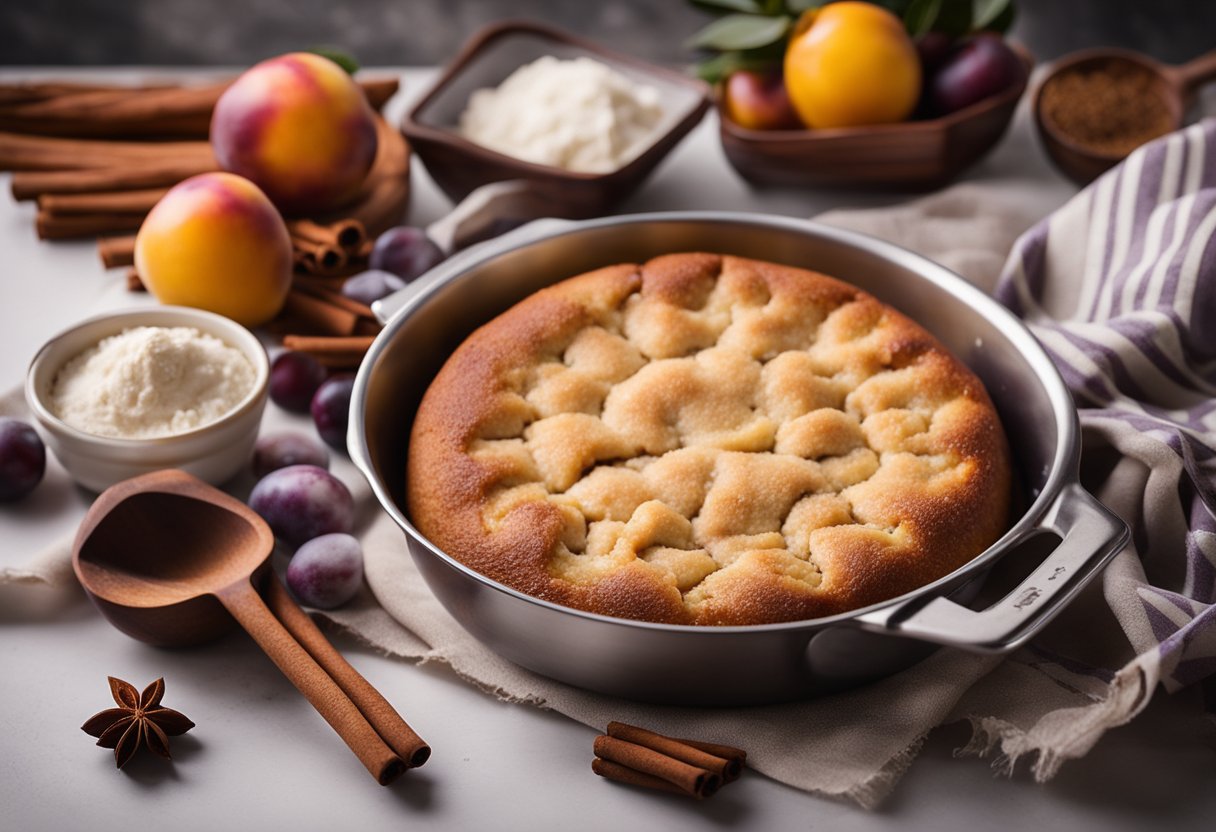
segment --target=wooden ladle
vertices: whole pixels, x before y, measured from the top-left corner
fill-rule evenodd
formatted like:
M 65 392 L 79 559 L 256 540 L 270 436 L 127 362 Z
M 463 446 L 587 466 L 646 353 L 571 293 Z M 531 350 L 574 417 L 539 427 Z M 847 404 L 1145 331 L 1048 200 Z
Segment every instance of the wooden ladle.
M 84 518 L 73 546 L 73 568 L 83 587 L 112 625 L 136 639 L 159 646 L 183 646 L 208 641 L 231 629 L 234 618 L 347 743 L 377 781 L 384 785 L 428 758 L 430 749 L 379 693 L 341 656 L 304 612 L 291 599 L 268 566 L 274 543 L 272 532 L 260 516 L 239 501 L 184 472 L 167 469 L 124 481 L 101 493 Z M 269 608 L 254 586 L 264 581 Z
M 1054 78 L 1064 73 L 1102 70 L 1122 65 L 1149 74 L 1151 91 L 1165 106 L 1172 121 L 1171 130 L 1179 129 L 1199 89 L 1206 83 L 1216 77 L 1216 49 L 1180 66 L 1166 65 L 1136 51 L 1112 48 L 1100 48 L 1080 51 L 1069 55 L 1052 64 L 1036 91 L 1033 102 L 1035 118 L 1040 137 L 1049 156 L 1061 171 L 1080 184 L 1086 184 L 1125 158 L 1127 153 L 1104 152 L 1077 142 L 1061 131 L 1051 118 L 1043 116 L 1042 93 Z

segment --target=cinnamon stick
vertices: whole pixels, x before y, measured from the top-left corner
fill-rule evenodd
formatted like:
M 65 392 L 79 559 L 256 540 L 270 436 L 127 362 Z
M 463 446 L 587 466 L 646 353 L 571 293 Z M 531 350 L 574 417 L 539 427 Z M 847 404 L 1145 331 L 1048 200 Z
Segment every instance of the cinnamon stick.
M 188 178 L 203 173 L 218 170 L 218 166 L 213 159 L 200 158 L 178 162 L 159 163 L 148 165 L 129 163 L 83 170 L 19 171 L 14 173 L 11 180 L 12 196 L 17 200 L 31 200 L 44 195 L 97 193 L 170 187 Z
M 153 189 L 92 193 L 42 195 L 37 201 L 39 209 L 57 215 L 72 215 L 109 213 L 145 216 L 167 192 L 169 188 L 155 188 Z
M 691 796 L 701 799 L 705 796 L 698 793 L 689 793 L 684 789 L 661 778 L 635 770 L 617 763 L 596 757 L 592 762 L 592 769 L 594 773 L 607 779 L 626 784 Z
M 108 269 L 123 266 L 132 266 L 134 262 L 135 234 L 113 237 L 104 237 L 98 241 L 98 251 L 104 267 Z
M 291 290 L 288 295 L 281 317 L 298 325 L 313 334 L 332 336 L 350 336 L 354 334 L 360 315 L 297 290 Z
M 291 599 L 282 583 L 276 579 L 267 581 L 266 597 L 267 605 L 291 635 L 326 672 L 350 699 L 388 746 L 401 757 L 407 767 L 412 768 L 422 765 L 430 757 L 431 749 L 382 695 L 355 670 L 325 637 L 309 616 Z
M 288 229 L 293 237 L 314 243 L 337 247 L 348 251 L 357 250 L 367 238 L 365 229 L 357 219 L 346 218 L 324 225 L 305 219 L 288 221 Z
M 156 138 L 202 138 L 208 135 L 212 111 L 221 94 L 231 85 L 231 80 L 202 86 L 157 88 L 121 87 L 76 91 L 39 99 L 0 105 L 0 130 L 49 136 Z M 400 83 L 394 78 L 378 78 L 359 82 L 373 108 L 379 110 L 398 89 Z
M 292 247 L 297 251 L 312 255 L 310 262 L 315 262 L 317 271 L 328 271 L 340 268 L 347 263 L 347 252 L 338 246 L 324 243 L 319 243 L 292 235 Z
M 63 81 L 51 82 L 21 82 L 13 84 L 0 84 L 0 105 L 7 105 L 39 101 L 63 95 L 110 89 L 114 89 L 116 85 Z M 140 89 L 161 89 L 167 85 L 144 85 Z
M 126 287 L 129 292 L 143 292 L 147 290 L 145 285 L 134 268 L 130 268 L 126 274 Z
M 740 764 L 740 768 L 745 765 L 747 756 L 746 751 L 732 746 L 727 745 L 684 738 L 672 738 L 679 742 L 685 744 L 718 757 L 736 761 Z
M 0 132 L 0 170 L 74 170 L 128 166 L 144 166 L 169 163 L 216 164 L 209 143 L 205 141 L 173 142 L 130 142 L 26 136 L 8 132 Z
M 739 777 L 742 765 L 739 760 L 715 755 L 678 740 L 638 727 L 619 722 L 610 722 L 607 727 L 608 736 L 641 746 L 696 767 L 710 771 L 721 777 L 724 783 L 732 781 Z
M 346 309 L 364 318 L 375 320 L 374 314 L 369 306 L 347 297 L 331 286 L 312 281 L 296 278 L 293 283 L 294 288 L 339 307 Z
M 374 336 L 328 337 L 288 334 L 283 336 L 283 345 L 288 349 L 308 354 L 324 366 L 334 369 L 353 369 L 358 367 L 374 340 Z
M 143 216 L 136 214 L 97 214 L 59 215 L 40 210 L 36 217 L 36 230 L 40 239 L 49 240 L 105 236 L 117 233 L 138 230 L 143 220 Z
M 648 748 L 603 734 L 595 739 L 594 748 L 595 755 L 608 761 L 618 763 L 639 772 L 660 778 L 678 787 L 688 794 L 705 797 L 716 791 L 721 784 L 721 777 L 714 773 L 673 758 Z

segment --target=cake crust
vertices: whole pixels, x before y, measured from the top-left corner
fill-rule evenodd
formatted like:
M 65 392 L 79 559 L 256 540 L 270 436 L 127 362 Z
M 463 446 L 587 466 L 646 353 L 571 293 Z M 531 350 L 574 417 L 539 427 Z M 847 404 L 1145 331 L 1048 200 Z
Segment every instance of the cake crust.
M 902 594 L 952 572 L 989 546 L 1007 528 L 1011 479 L 1008 446 L 995 409 L 979 379 L 918 324 L 851 285 L 816 272 L 728 256 L 685 252 L 585 273 L 535 293 L 473 333 L 450 357 L 423 397 L 412 430 L 407 477 L 408 509 L 415 526 L 444 552 L 494 580 L 550 602 L 612 616 L 678 624 L 739 625 L 809 619 L 845 612 Z

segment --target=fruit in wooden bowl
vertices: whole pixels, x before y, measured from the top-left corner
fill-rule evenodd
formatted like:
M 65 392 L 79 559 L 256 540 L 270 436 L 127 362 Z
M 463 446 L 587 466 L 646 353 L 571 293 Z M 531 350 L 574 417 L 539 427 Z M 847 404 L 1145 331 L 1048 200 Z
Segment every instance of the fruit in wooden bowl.
M 259 63 L 242 74 L 222 95 L 214 108 L 211 125 L 211 142 L 220 167 L 256 182 L 282 211 L 290 215 L 305 215 L 332 210 L 352 200 L 364 182 L 376 156 L 377 138 L 374 114 L 363 92 L 344 69 L 328 58 L 313 53 L 291 53 Z
M 921 67 L 915 46 L 900 19 L 882 7 L 858 0 L 849 0 L 810 10 L 800 18 L 784 55 L 784 75 L 790 98 L 804 125 L 813 129 L 901 122 L 913 113 L 921 90 Z
M 748 70 L 739 70 L 732 73 L 724 82 L 721 97 L 721 105 L 724 116 L 743 128 L 756 130 L 795 129 L 803 126 L 791 103 L 783 77 L 778 73 L 764 73 Z
M 249 328 L 264 324 L 280 311 L 291 285 L 292 245 L 285 223 L 266 195 L 248 180 L 230 173 L 216 172 L 190 178 L 171 189 L 151 211 L 138 232 L 134 254 L 136 268 L 147 289 L 163 303 L 187 306 L 219 313 Z
M 717 81 L 721 141 L 728 160 L 747 180 L 760 184 L 859 188 L 924 189 L 942 186 L 987 153 L 1003 135 L 1025 88 L 1032 61 L 1028 53 L 1006 42 L 997 31 L 1012 20 L 1010 2 L 987 4 L 987 17 L 973 18 L 972 4 L 949 0 L 938 3 L 883 3 L 902 12 L 902 19 L 884 7 L 860 0 L 838 2 L 793 16 L 805 3 L 789 0 L 749 14 L 733 14 L 710 25 L 693 43 L 722 53 L 702 66 L 703 76 Z M 772 86 L 779 77 L 800 120 L 796 125 L 758 118 L 756 84 L 735 81 L 743 71 L 770 79 L 763 100 L 779 99 Z

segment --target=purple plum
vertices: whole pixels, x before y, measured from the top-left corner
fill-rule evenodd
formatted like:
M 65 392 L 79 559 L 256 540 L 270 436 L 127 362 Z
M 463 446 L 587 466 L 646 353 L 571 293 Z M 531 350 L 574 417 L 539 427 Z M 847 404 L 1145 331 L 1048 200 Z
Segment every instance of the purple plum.
M 313 396 L 326 377 L 326 371 L 315 359 L 304 353 L 288 351 L 277 356 L 272 365 L 269 378 L 269 393 L 271 400 L 284 409 L 292 412 L 307 413 Z
M 303 544 L 292 557 L 286 572 L 286 581 L 293 594 L 304 604 L 323 609 L 331 609 L 349 602 L 359 590 L 363 577 L 363 554 L 358 540 L 348 534 L 334 533 L 319 536 Z
M 436 265 L 444 259 L 444 254 L 422 229 L 409 226 L 398 226 L 387 230 L 378 237 L 369 258 L 370 269 L 387 271 L 408 282 L 413 280 Z
M 255 446 L 253 461 L 253 470 L 255 475 L 261 478 L 276 470 L 294 465 L 310 465 L 327 469 L 329 465 L 329 454 L 325 447 L 314 438 L 302 433 L 289 431 L 283 431 L 260 436 Z
M 292 547 L 297 547 L 319 535 L 334 533 L 348 533 L 353 526 L 354 504 L 351 494 L 343 483 L 324 469 L 313 465 L 295 465 L 273 471 L 259 481 L 252 490 L 249 499 L 249 506 L 265 519 L 276 536 Z
M 46 463 L 45 447 L 33 428 L 21 420 L 0 417 L 0 503 L 13 502 L 27 495 L 38 485 L 44 475 Z
M 928 80 L 927 100 L 931 113 L 936 116 L 949 114 L 1003 91 L 1022 81 L 1025 71 L 1022 61 L 998 34 L 986 33 L 976 36 L 963 43 L 947 60 L 945 64 Z

